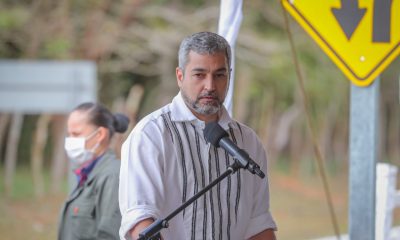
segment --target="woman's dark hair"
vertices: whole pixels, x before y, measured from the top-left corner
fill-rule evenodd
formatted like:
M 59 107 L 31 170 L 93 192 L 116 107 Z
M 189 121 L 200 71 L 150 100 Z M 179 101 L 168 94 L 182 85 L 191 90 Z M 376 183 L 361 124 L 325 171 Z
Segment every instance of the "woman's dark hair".
M 112 114 L 107 108 L 100 104 L 91 102 L 87 102 L 81 104 L 74 109 L 74 111 L 83 111 L 87 112 L 88 116 L 88 122 L 96 126 L 108 128 L 109 132 L 109 137 L 111 138 L 115 132 L 122 133 L 126 131 L 128 127 L 129 122 L 129 118 L 125 115 L 120 113 Z

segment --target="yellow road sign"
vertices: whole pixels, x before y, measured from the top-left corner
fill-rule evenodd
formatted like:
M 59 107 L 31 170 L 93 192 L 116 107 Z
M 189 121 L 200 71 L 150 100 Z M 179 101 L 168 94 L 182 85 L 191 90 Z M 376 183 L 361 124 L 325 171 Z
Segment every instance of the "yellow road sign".
M 317 43 L 323 50 L 354 84 L 358 86 L 368 86 L 400 53 L 400 0 L 325 0 L 321 1 L 313 0 L 281 0 L 284 7 Z

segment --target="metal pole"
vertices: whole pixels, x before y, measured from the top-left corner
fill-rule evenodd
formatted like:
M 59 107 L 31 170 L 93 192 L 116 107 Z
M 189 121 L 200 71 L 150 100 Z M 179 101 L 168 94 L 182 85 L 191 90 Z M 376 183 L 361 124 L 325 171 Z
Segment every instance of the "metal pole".
M 350 122 L 350 153 L 349 202 L 349 235 L 351 240 L 375 240 L 375 208 L 376 174 L 376 167 L 379 138 L 379 101 L 380 93 L 379 91 L 380 79 L 379 77 L 368 87 L 358 87 L 352 84 L 351 89 Z

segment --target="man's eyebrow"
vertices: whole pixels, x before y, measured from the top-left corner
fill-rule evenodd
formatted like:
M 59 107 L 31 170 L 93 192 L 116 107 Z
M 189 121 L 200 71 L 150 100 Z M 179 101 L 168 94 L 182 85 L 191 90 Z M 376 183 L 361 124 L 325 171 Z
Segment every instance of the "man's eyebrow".
M 214 72 L 228 71 L 227 70 L 227 68 L 226 67 L 223 67 L 218 69 Z
M 202 68 L 195 68 L 190 71 L 192 72 L 203 72 L 208 71 L 206 69 Z
M 203 72 L 207 71 L 206 69 L 202 68 L 195 68 L 190 71 L 192 72 Z M 218 72 L 227 71 L 227 68 L 225 67 L 221 67 L 223 68 L 220 68 L 214 71 L 214 72 Z

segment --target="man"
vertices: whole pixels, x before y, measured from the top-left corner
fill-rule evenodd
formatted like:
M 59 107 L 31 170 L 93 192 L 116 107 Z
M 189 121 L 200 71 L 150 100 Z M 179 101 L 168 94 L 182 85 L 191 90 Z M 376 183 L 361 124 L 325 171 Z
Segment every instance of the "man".
M 124 239 L 136 239 L 141 232 L 156 219 L 164 218 L 191 197 L 224 172 L 235 161 L 222 149 L 211 146 L 204 138 L 203 131 L 206 123 L 216 121 L 229 133 L 230 137 L 241 148 L 247 151 L 252 159 L 257 162 L 266 174 L 267 168 L 266 156 L 262 145 L 253 130 L 230 118 L 223 104 L 227 91 L 230 72 L 230 60 L 231 54 L 229 45 L 224 38 L 214 33 L 200 32 L 187 37 L 182 41 L 179 51 L 179 65 L 176 69 L 177 81 L 180 91 L 171 103 L 145 117 L 137 125 L 123 145 L 120 177 L 119 198 L 122 217 L 120 236 Z M 168 228 L 161 230 L 162 237 L 167 240 L 209 239 L 266 240 L 275 239 L 276 225 L 269 211 L 269 191 L 267 178 L 262 179 L 246 171 L 241 170 L 225 179 L 171 220 Z

